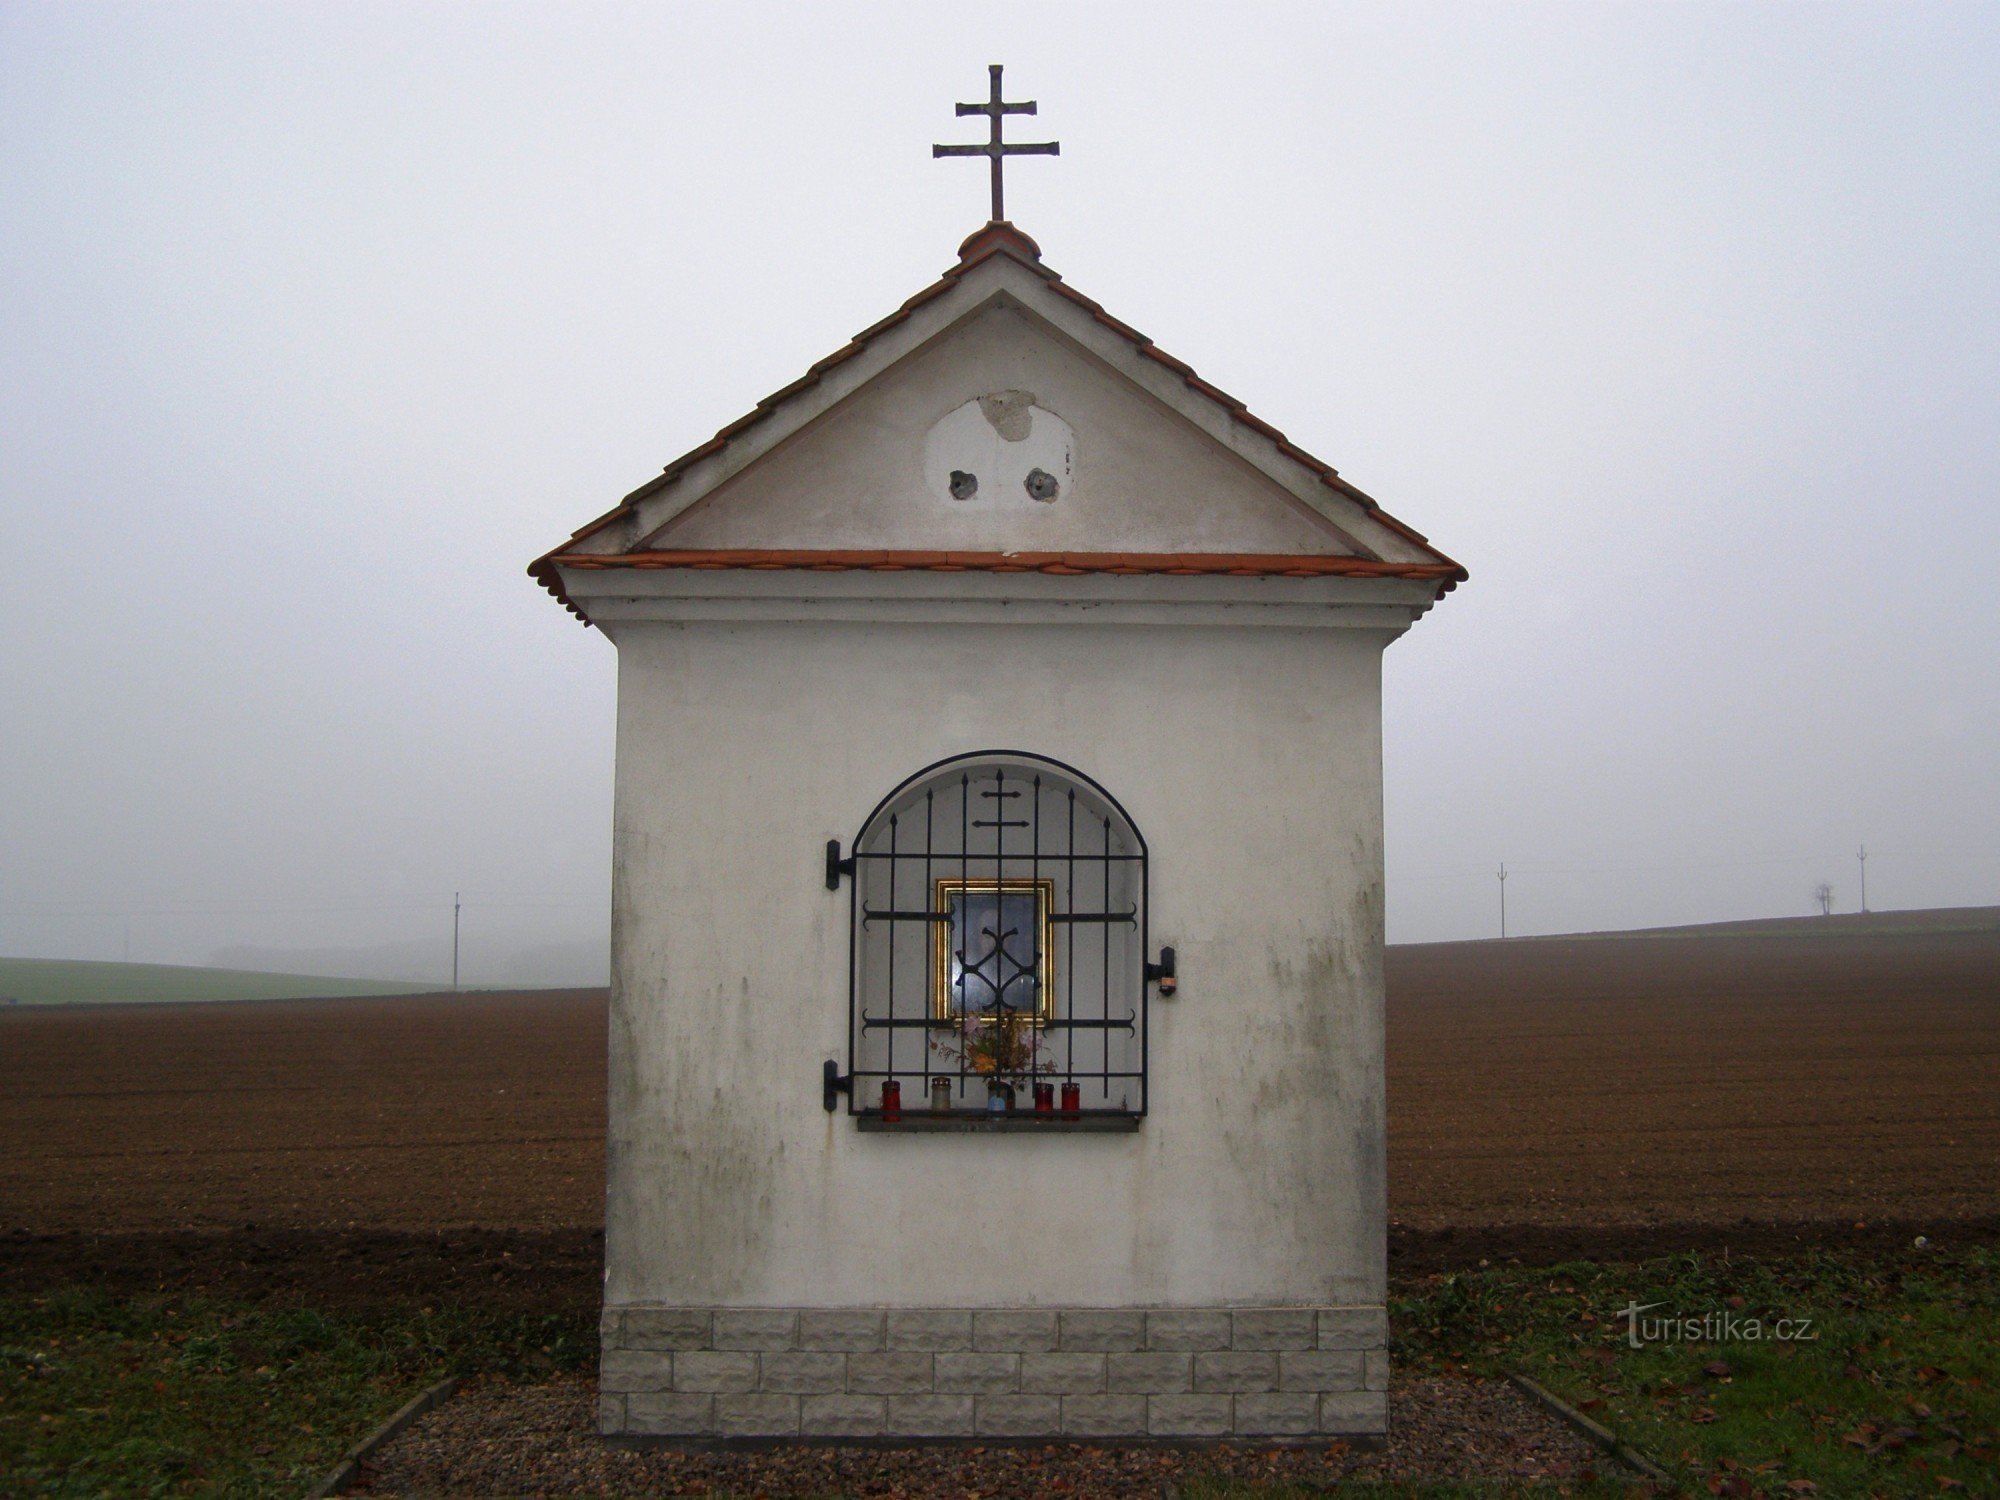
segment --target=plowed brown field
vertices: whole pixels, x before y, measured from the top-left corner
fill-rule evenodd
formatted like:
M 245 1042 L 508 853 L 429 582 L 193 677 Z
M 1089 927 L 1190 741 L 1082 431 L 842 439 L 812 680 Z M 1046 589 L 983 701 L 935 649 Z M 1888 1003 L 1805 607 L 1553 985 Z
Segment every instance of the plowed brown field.
M 1390 951 L 1389 1057 L 1392 1218 L 1410 1226 L 1767 1221 L 1990 1216 L 2000 1211 L 2000 920 L 1988 932 L 1873 936 L 1623 937 L 1396 948 Z
M 1390 950 L 1391 1216 L 1410 1229 L 1982 1217 L 2000 1213 L 2000 919 L 1980 931 L 1882 931 L 1545 939 Z M 416 1229 L 469 1224 L 530 1228 L 600 1223 L 606 1022 L 602 990 L 513 994 L 0 1012 L 0 1227 L 31 1230 L 267 1226 Z

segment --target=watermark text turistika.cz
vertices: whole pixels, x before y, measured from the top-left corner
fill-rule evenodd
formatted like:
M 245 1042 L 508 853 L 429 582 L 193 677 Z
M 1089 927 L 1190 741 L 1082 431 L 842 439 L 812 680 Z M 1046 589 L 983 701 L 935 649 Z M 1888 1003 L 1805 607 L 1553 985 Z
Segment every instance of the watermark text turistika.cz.
M 1716 1343 L 1724 1342 L 1813 1341 L 1819 1337 L 1812 1317 L 1782 1318 L 1771 1321 L 1726 1310 L 1713 1310 L 1695 1317 L 1670 1313 L 1652 1317 L 1644 1316 L 1665 1303 L 1638 1304 L 1633 1301 L 1615 1315 L 1627 1321 L 1627 1340 L 1634 1350 L 1652 1342 Z

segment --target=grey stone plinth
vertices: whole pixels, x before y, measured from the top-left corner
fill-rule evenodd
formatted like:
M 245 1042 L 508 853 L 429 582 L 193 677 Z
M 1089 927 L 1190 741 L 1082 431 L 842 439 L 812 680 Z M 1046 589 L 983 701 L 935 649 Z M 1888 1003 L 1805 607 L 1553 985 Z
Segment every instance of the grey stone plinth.
M 1051 1353 L 1027 1353 L 1020 1356 L 1020 1390 L 1025 1393 L 1062 1394 L 1096 1394 L 1105 1390 L 1106 1356 L 1100 1353 Z
M 688 1393 L 737 1394 L 756 1392 L 758 1381 L 758 1356 L 752 1353 L 691 1351 L 674 1354 L 674 1389 Z
M 940 1393 L 967 1394 L 1000 1394 L 1016 1392 L 1019 1388 L 1021 1354 L 999 1352 L 948 1352 L 934 1355 L 934 1389 Z
M 800 1416 L 800 1398 L 795 1396 L 760 1394 L 756 1395 L 725 1395 L 716 1397 L 716 1430 L 719 1436 L 756 1438 L 797 1436 L 799 1430 Z
M 712 1315 L 708 1310 L 634 1308 L 623 1313 L 622 1347 L 634 1349 L 679 1350 L 712 1350 Z
M 800 1429 L 801 1435 L 813 1437 L 879 1437 L 885 1433 L 887 1425 L 887 1397 L 840 1394 L 804 1396 L 801 1403 Z
M 799 1314 L 798 1347 L 806 1351 L 850 1353 L 876 1351 L 885 1349 L 886 1313 L 880 1309 L 804 1311 Z
M 1268 1393 L 1238 1395 L 1234 1404 L 1234 1430 L 1237 1435 L 1252 1437 L 1302 1436 L 1312 1434 L 1318 1427 L 1320 1397 L 1310 1393 Z
M 1192 1356 L 1186 1353 L 1172 1352 L 1144 1352 L 1107 1355 L 1106 1391 L 1114 1393 L 1176 1394 L 1192 1391 Z
M 891 1350 L 936 1352 L 970 1350 L 972 1346 L 973 1312 L 967 1309 L 892 1309 L 887 1312 L 886 1323 L 887 1348 Z
M 1318 1310 L 1318 1347 L 1322 1349 L 1356 1349 L 1385 1348 L 1387 1341 L 1386 1309 L 1378 1306 L 1365 1307 L 1322 1308 Z
M 1322 1432 L 1334 1433 L 1378 1434 L 1387 1431 L 1387 1392 L 1357 1391 L 1352 1392 L 1324 1393 L 1320 1396 L 1320 1420 Z
M 1371 1391 L 1387 1391 L 1389 1379 L 1389 1356 L 1386 1350 L 1371 1350 L 1364 1352 L 1363 1383 L 1364 1388 Z
M 1310 1308 L 1239 1310 L 1232 1315 L 1232 1348 L 1241 1351 L 1311 1350 L 1316 1346 L 1317 1332 L 1316 1310 Z
M 648 1350 L 606 1349 L 600 1359 L 599 1391 L 617 1393 L 666 1391 L 673 1388 L 673 1354 Z
M 1364 1356 L 1361 1351 L 1329 1350 L 1312 1352 L 1287 1352 L 1279 1355 L 1279 1374 L 1278 1389 L 1288 1392 L 1357 1390 L 1363 1386 Z
M 1146 1313 L 1138 1310 L 1092 1310 L 1063 1311 L 1059 1317 L 1058 1347 L 1065 1351 L 1104 1352 L 1130 1352 L 1145 1349 Z
M 760 1388 L 763 1392 L 808 1395 L 845 1393 L 848 1388 L 847 1355 L 831 1353 L 785 1352 L 767 1354 L 760 1356 Z
M 982 1311 L 974 1314 L 973 1347 L 980 1350 L 998 1350 L 1022 1352 L 1051 1350 L 1055 1347 L 1058 1316 L 1054 1311 L 1032 1310 Z
M 1279 1357 L 1276 1353 L 1246 1352 L 1211 1352 L 1195 1354 L 1193 1369 L 1194 1390 L 1198 1393 L 1272 1392 L 1278 1389 Z
M 1138 1437 L 1146 1434 L 1147 1397 L 1135 1395 L 1075 1395 L 1063 1397 L 1061 1401 L 1061 1428 L 1065 1435 L 1093 1437 Z
M 1060 1431 L 1060 1398 L 1049 1395 L 996 1395 L 977 1397 L 975 1413 L 975 1432 L 982 1436 L 1023 1437 L 1048 1435 Z
M 715 1311 L 712 1348 L 723 1351 L 786 1351 L 796 1347 L 799 1314 L 795 1311 L 778 1309 L 727 1309 Z
M 1102 1309 L 990 1309 L 688 1308 L 608 1307 L 602 1319 L 599 1423 L 606 1435 L 696 1440 L 1046 1438 L 1235 1438 L 1282 1441 L 1321 1436 L 1379 1434 L 1386 1430 L 1388 1355 L 1381 1307 Z
M 1156 1395 L 1148 1398 L 1148 1434 L 1161 1437 L 1213 1437 L 1227 1435 L 1232 1429 L 1232 1398 L 1226 1395 L 1199 1394 L 1195 1395 Z
M 1147 1313 L 1147 1348 L 1153 1350 L 1188 1351 L 1208 1351 L 1225 1350 L 1230 1347 L 1232 1332 L 1232 1315 L 1226 1311 L 1155 1310 Z
M 714 1397 L 707 1395 L 653 1394 L 626 1397 L 627 1412 L 622 1432 L 645 1436 L 686 1437 L 704 1437 L 714 1434 Z
M 905 1437 L 961 1437 L 973 1435 L 974 1396 L 890 1396 L 887 1403 L 887 1435 Z
M 849 1390 L 855 1393 L 891 1396 L 900 1395 L 929 1394 L 934 1390 L 933 1354 L 912 1352 L 879 1352 L 848 1355 Z

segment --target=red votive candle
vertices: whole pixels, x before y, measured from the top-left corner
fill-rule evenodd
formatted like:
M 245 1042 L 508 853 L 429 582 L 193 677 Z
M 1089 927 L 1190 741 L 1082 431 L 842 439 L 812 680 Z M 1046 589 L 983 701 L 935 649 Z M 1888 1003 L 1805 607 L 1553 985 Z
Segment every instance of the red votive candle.
M 899 1081 L 890 1080 L 884 1082 L 881 1087 L 881 1107 L 882 1117 L 885 1123 L 895 1123 L 901 1120 L 901 1090 Z
M 1052 1112 L 1055 1101 L 1055 1084 L 1036 1082 L 1034 1086 L 1034 1107 L 1037 1112 Z
M 1061 1104 L 1064 1117 L 1072 1119 L 1077 1118 L 1080 1112 L 1080 1085 L 1066 1082 L 1062 1085 L 1061 1096 Z

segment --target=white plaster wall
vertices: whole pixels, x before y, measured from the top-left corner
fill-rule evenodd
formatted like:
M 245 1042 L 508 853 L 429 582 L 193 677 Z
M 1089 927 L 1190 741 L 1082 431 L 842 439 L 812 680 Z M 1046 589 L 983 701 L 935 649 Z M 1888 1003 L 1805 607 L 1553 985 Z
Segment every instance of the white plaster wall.
M 1350 553 L 1326 522 L 1276 484 L 1018 305 L 1004 299 L 987 305 L 881 376 L 653 534 L 647 545 L 669 548 L 900 548 L 1051 551 Z M 1031 393 L 1035 404 L 1062 417 L 1074 434 L 1076 481 L 1052 504 L 1025 502 L 1015 493 L 1027 462 L 982 475 L 979 495 L 960 504 L 940 500 L 925 477 L 926 442 L 934 425 L 971 399 L 1009 389 Z
M 1395 631 L 1057 624 L 1010 627 L 835 620 L 813 625 L 622 620 L 608 626 L 621 650 L 609 1158 L 608 1301 L 701 1305 L 1187 1305 L 1381 1302 L 1385 1291 L 1381 977 L 1380 651 Z M 1119 797 L 1152 847 L 1152 942 L 1179 948 L 1181 995 L 1152 1003 L 1152 1114 L 1135 1134 L 1059 1137 L 867 1134 L 820 1106 L 821 1062 L 845 1057 L 848 893 L 823 886 L 824 840 L 850 841 L 879 797 L 929 761 L 996 746 L 1034 751 L 1074 764 Z M 1013 681 L 1018 692 L 960 691 L 953 684 Z

